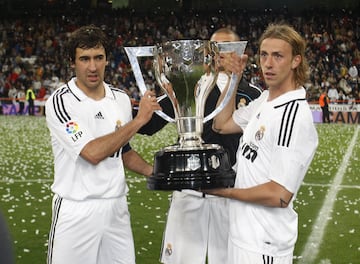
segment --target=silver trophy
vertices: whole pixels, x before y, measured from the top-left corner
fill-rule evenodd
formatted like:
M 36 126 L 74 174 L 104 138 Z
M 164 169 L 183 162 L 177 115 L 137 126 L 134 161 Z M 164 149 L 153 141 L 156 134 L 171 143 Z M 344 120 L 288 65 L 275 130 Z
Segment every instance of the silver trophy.
M 174 116 L 170 116 L 161 111 L 155 113 L 169 122 L 174 122 L 177 128 L 179 139 L 177 144 L 165 147 L 156 153 L 154 159 L 154 173 L 147 181 L 147 187 L 151 190 L 172 190 L 191 189 L 195 190 L 233 187 L 235 179 L 235 173 L 232 168 L 227 153 L 222 146 L 215 144 L 205 144 L 202 139 L 203 125 L 221 111 L 228 102 L 238 82 L 238 77 L 234 74 L 225 71 L 221 65 L 221 58 L 232 52 L 242 55 L 248 42 L 244 41 L 230 42 L 217 42 L 205 40 L 174 40 L 153 46 L 133 47 L 125 47 L 137 84 L 142 94 L 147 90 L 138 59 L 142 57 L 153 57 L 153 68 L 157 82 L 163 93 L 159 100 L 165 96 L 169 98 L 173 108 Z M 206 98 L 220 79 L 223 87 L 227 91 L 223 100 L 215 110 L 208 115 L 204 116 Z

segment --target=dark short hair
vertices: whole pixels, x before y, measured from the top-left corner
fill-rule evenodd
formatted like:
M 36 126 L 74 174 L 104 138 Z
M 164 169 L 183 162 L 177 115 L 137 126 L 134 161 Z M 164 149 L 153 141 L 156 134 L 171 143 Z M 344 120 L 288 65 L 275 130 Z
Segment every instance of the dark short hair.
M 109 41 L 107 36 L 103 30 L 96 26 L 92 25 L 87 25 L 89 26 L 84 26 L 79 28 L 72 32 L 67 44 L 67 55 L 71 62 L 75 61 L 76 48 L 88 49 L 93 48 L 100 47 L 104 47 L 106 56 L 108 57 L 109 47 Z
M 229 28 L 225 27 L 217 29 L 214 33 L 213 33 L 211 37 L 212 37 L 216 34 L 224 34 L 233 35 L 235 41 L 239 41 L 240 39 L 239 35 L 236 32 Z

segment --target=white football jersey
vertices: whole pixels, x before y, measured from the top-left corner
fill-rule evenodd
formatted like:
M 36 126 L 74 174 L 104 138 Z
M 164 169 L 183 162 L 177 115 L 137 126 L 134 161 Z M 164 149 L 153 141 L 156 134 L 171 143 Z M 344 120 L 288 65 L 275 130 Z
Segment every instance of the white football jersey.
M 76 77 L 55 91 L 46 102 L 46 119 L 50 132 L 54 156 L 55 170 L 54 181 L 51 187 L 52 191 L 65 199 L 82 200 L 89 198 L 109 198 L 118 197 L 126 194 L 128 190 L 125 180 L 123 164 L 121 154 L 121 149 L 95 166 L 86 161 L 79 155 L 84 146 L 90 141 L 101 136 L 111 133 L 128 122 L 132 119 L 132 111 L 130 99 L 127 94 L 120 90 L 112 87 L 104 83 L 105 89 L 105 97 L 97 101 L 88 97 L 76 86 L 75 82 Z
M 267 100 L 269 95 L 268 91 L 264 91 L 260 97 L 252 102 L 246 107 L 240 108 L 233 113 L 233 120 L 244 129 L 237 154 L 237 174 L 235 188 L 247 188 L 271 181 L 275 181 L 294 194 L 288 208 L 279 208 L 269 207 L 232 200 L 230 204 L 230 239 L 238 246 L 254 252 L 274 256 L 283 256 L 292 253 L 297 237 L 298 219 L 297 214 L 293 209 L 293 201 L 314 155 L 318 143 L 318 139 L 311 112 L 305 97 L 305 90 L 302 88 L 286 93 L 270 101 Z

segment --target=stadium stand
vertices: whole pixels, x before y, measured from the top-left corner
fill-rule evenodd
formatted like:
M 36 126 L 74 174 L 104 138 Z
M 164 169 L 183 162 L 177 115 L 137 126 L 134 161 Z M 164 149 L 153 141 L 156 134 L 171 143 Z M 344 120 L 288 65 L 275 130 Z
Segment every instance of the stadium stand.
M 83 24 L 94 24 L 102 27 L 113 40 L 112 52 L 109 57 L 109 69 L 105 80 L 123 89 L 136 101 L 140 95 L 124 50 L 123 46 L 153 45 L 164 40 L 201 38 L 207 40 L 215 29 L 226 26 L 233 29 L 244 39 L 248 40 L 247 52 L 250 58 L 245 77 L 248 81 L 264 88 L 257 65 L 257 38 L 269 22 L 284 21 L 292 25 L 303 34 L 308 43 L 307 55 L 311 68 L 311 77 L 306 86 L 309 102 L 317 102 L 322 89 L 335 88 L 341 96 L 333 103 L 344 104 L 360 103 L 359 77 L 360 63 L 360 18 L 354 10 L 339 9 L 323 12 L 316 9 L 310 9 L 296 15 L 285 8 L 277 10 L 263 10 L 259 11 L 241 10 L 224 12 L 208 11 L 170 12 L 170 14 L 138 12 L 127 8 L 119 10 L 81 10 L 81 17 L 78 10 L 71 13 L 47 16 L 30 14 L 22 16 L 0 18 L 0 96 L 2 105 L 11 104 L 23 98 L 13 98 L 9 93 L 12 89 L 25 90 L 31 85 L 34 89 L 39 105 L 62 83 L 73 75 L 64 51 L 64 46 L 70 32 Z M 154 77 L 149 73 L 145 78 L 147 85 L 155 87 Z M 152 67 L 148 60 L 144 60 L 144 67 Z

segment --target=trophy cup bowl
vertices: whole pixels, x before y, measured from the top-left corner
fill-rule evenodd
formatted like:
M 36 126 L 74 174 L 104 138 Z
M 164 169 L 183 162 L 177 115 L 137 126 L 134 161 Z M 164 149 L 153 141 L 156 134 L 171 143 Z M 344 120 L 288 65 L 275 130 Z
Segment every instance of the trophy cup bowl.
M 235 180 L 235 173 L 232 168 L 227 151 L 221 146 L 217 144 L 205 144 L 201 137 L 203 130 L 203 124 L 220 112 L 229 100 L 234 89 L 237 84 L 237 76 L 222 70 L 219 61 L 221 53 L 235 52 L 243 54 L 247 41 L 229 42 L 219 43 L 206 40 L 173 40 L 155 46 L 141 47 L 125 47 L 138 85 L 141 91 L 146 90 L 137 58 L 143 56 L 153 56 L 153 67 L 157 83 L 161 87 L 161 91 L 170 99 L 174 112 L 174 117 L 170 117 L 160 111 L 155 112 L 168 121 L 176 124 L 178 135 L 178 141 L 175 145 L 167 146 L 157 152 L 154 157 L 154 170 L 153 175 L 147 178 L 147 188 L 151 190 L 175 190 L 190 189 L 195 190 L 233 187 Z M 227 92 L 222 102 L 212 113 L 204 118 L 204 111 L 206 99 L 216 83 L 219 74 L 226 77 L 226 85 Z

